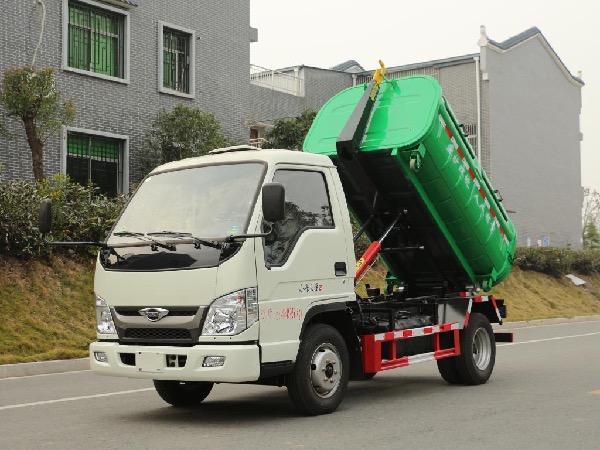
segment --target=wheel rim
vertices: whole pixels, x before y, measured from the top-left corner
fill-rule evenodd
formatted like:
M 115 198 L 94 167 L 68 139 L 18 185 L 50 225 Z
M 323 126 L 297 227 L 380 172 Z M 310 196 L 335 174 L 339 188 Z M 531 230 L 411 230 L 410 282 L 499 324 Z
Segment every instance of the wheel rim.
M 329 343 L 324 343 L 315 350 L 311 359 L 310 376 L 312 389 L 316 395 L 322 398 L 327 398 L 333 396 L 340 384 L 342 371 L 341 360 L 339 353 L 335 346 Z
M 473 340 L 473 359 L 476 366 L 479 370 L 486 370 L 489 365 L 491 359 L 492 347 L 490 338 L 488 333 L 484 328 L 480 328 L 476 330 Z

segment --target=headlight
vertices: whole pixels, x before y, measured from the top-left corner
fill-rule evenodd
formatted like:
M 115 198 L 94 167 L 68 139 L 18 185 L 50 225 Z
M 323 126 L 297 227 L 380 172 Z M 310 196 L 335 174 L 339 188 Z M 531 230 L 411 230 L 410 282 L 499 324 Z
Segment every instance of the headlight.
M 96 295 L 96 307 L 97 329 L 98 334 L 116 334 L 116 329 L 108 303 L 103 299 L 100 296 Z
M 249 327 L 258 320 L 257 288 L 248 288 L 228 294 L 215 300 L 210 306 L 202 330 L 202 335 L 235 335 L 240 333 Z

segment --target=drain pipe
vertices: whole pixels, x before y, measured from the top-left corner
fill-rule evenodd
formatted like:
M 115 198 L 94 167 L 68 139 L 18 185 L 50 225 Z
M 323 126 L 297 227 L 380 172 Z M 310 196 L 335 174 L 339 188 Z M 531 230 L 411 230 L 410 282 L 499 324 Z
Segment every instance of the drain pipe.
M 32 60 L 32 66 L 35 66 L 36 58 L 37 54 L 42 42 L 45 24 L 46 16 L 46 8 L 43 0 L 34 0 L 34 5 L 41 5 L 42 10 L 42 14 L 40 28 L 39 39 L 37 44 L 35 48 Z
M 474 56 L 476 71 L 476 87 L 477 109 L 477 143 L 476 154 L 478 159 L 481 165 L 481 139 L 482 135 L 481 126 L 481 93 L 480 70 L 480 56 Z

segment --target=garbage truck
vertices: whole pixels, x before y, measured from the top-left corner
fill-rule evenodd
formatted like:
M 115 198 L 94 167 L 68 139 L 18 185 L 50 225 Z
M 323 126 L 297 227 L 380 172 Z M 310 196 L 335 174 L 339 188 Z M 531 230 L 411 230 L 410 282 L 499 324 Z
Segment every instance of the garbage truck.
M 350 87 L 331 98 L 319 111 L 304 141 L 303 152 L 238 146 L 214 150 L 203 156 L 160 165 L 142 180 L 104 242 L 47 242 L 57 245 L 95 245 L 99 247 L 94 284 L 98 339 L 89 346 L 91 370 L 96 374 L 152 380 L 159 396 L 173 406 L 197 405 L 208 396 L 215 383 L 253 383 L 285 387 L 294 406 L 305 415 L 333 413 L 344 399 L 350 380 L 368 380 L 379 372 L 434 360 L 443 379 L 450 384 L 480 385 L 490 378 L 495 364 L 496 342 L 511 342 L 512 334 L 491 327 L 506 318 L 506 305 L 488 292 L 509 275 L 516 244 L 515 229 L 435 79 L 424 75 L 387 80 L 383 64 L 370 83 Z M 356 295 L 355 286 L 375 262 L 385 269 L 379 285 L 367 284 L 366 294 Z M 43 199 L 40 211 L 40 230 L 45 237 L 51 228 L 51 204 Z M 356 262 L 355 241 L 364 234 L 372 243 Z M 351 216 L 359 226 L 353 235 Z

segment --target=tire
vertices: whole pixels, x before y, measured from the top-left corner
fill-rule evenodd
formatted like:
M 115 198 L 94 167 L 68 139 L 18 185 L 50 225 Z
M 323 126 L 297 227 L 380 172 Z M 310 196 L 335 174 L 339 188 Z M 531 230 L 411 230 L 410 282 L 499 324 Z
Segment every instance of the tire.
M 456 369 L 462 380 L 465 384 L 472 385 L 477 385 L 486 383 L 492 373 L 495 363 L 496 347 L 494 335 L 490 322 L 485 316 L 479 313 L 473 313 L 470 317 L 469 325 L 461 331 L 461 354 L 456 360 Z
M 213 383 L 209 382 L 189 382 L 175 381 L 153 380 L 155 388 L 160 397 L 166 402 L 175 407 L 191 406 L 201 403 L 209 394 L 213 387 Z
M 446 382 L 452 385 L 465 384 L 457 368 L 457 361 L 459 357 L 449 357 L 437 360 L 437 365 L 439 373 Z M 443 348 L 449 348 L 454 347 L 454 332 L 441 334 L 440 337 L 440 343 Z
M 340 333 L 333 327 L 323 324 L 317 324 L 308 328 L 302 340 L 295 365 L 293 370 L 287 378 L 287 386 L 289 397 L 297 409 L 306 415 L 318 415 L 331 413 L 335 411 L 342 401 L 347 390 L 349 378 L 349 356 L 346 344 Z
M 456 361 L 457 357 L 450 357 L 438 360 L 437 359 L 437 364 L 438 370 L 443 379 L 448 383 L 452 385 L 465 384 L 457 368 Z

